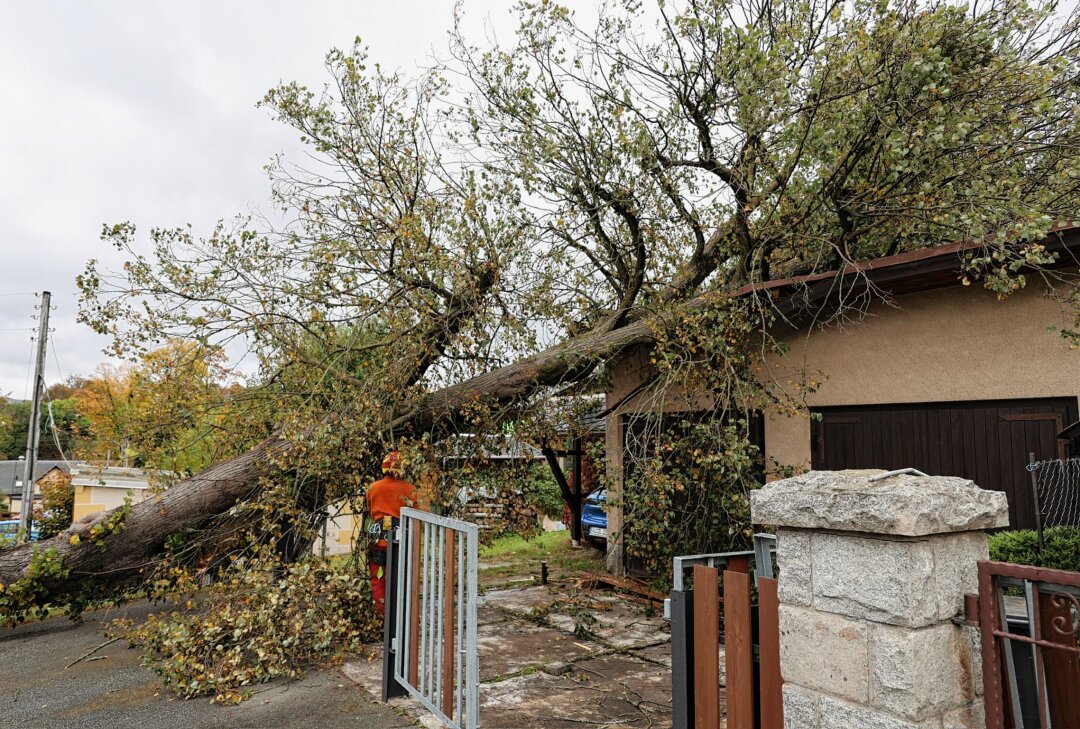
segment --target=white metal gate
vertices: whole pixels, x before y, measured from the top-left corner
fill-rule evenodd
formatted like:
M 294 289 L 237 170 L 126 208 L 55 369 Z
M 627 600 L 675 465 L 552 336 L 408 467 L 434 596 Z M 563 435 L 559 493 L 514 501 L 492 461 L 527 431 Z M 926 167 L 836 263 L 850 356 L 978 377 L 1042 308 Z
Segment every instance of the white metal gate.
M 448 726 L 454 729 L 474 729 L 478 727 L 479 672 L 477 642 L 477 587 L 478 525 L 403 507 L 398 528 L 396 554 L 396 611 L 393 638 L 393 674 L 398 684 Z

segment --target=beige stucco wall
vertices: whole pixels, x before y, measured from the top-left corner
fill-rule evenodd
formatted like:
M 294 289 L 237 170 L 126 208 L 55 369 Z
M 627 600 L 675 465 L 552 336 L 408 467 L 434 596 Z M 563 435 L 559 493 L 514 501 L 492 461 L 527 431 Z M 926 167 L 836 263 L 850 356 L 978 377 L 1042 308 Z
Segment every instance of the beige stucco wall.
M 7 510 L 10 514 L 12 518 L 20 518 L 22 499 L 19 497 L 11 497 L 9 501 L 9 505 Z
M 145 499 L 150 493 L 150 489 L 127 489 L 112 487 L 76 485 L 73 512 L 73 521 L 78 521 L 85 517 L 97 514 L 124 505 L 126 495 L 131 494 L 132 503 L 138 503 Z
M 326 545 L 325 552 L 327 556 L 347 554 L 351 552 L 354 544 L 361 535 L 363 516 L 351 515 L 351 509 L 346 501 L 341 501 L 329 506 L 329 513 L 340 515 L 328 519 L 326 527 Z M 321 529 L 319 535 L 314 542 L 312 552 L 317 555 L 323 554 Z
M 773 332 L 790 347 L 785 355 L 765 359 L 762 374 L 792 394 L 809 380 L 818 384 L 813 392 L 800 396 L 807 407 L 1051 397 L 1077 397 L 1080 392 L 1080 351 L 1072 351 L 1058 333 L 1047 331 L 1047 326 L 1071 326 L 1066 311 L 1036 283 L 1001 302 L 983 288 L 957 286 L 895 297 L 894 301 L 874 303 L 862 319 L 844 325 Z M 648 350 L 638 349 L 610 366 L 607 408 L 615 408 L 607 420 L 607 464 L 617 492 L 622 472 L 622 415 L 631 412 L 659 411 L 674 412 L 707 409 L 709 400 L 677 388 L 638 390 L 650 374 Z M 810 417 L 765 414 L 766 465 L 771 474 L 784 465 L 806 470 L 811 463 Z M 609 541 L 609 569 L 621 570 L 620 544 L 613 539 Z M 618 532 L 623 522 L 618 507 L 609 506 L 609 533 Z
M 1072 351 L 1057 332 L 1047 332 L 1047 326 L 1069 326 L 1067 315 L 1059 303 L 1047 297 L 1041 287 L 1033 285 L 1001 302 L 983 288 L 957 286 L 898 297 L 893 305 L 877 302 L 862 321 L 847 326 L 779 334 L 791 348 L 784 357 L 767 360 L 764 374 L 779 383 L 801 382 L 805 376 L 822 384 L 804 398 L 808 407 L 1077 396 L 1080 392 L 1080 352 Z M 789 417 L 770 415 L 765 422 L 767 462 L 806 468 L 810 465 L 810 421 L 806 416 Z

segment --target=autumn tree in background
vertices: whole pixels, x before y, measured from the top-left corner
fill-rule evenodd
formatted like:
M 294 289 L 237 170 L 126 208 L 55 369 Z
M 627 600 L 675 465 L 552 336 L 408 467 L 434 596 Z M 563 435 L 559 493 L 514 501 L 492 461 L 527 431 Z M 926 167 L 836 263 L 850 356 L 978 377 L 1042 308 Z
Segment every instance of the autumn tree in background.
M 226 423 L 232 398 L 242 395 L 242 388 L 229 388 L 223 354 L 218 350 L 177 340 L 169 340 L 162 347 L 146 352 L 136 362 L 122 365 L 100 365 L 72 394 L 79 411 L 86 420 L 92 437 L 80 454 L 84 459 L 114 465 L 127 465 L 187 475 L 202 469 L 229 452 L 228 438 L 233 431 Z
M 64 531 L 71 525 L 74 511 L 74 491 L 71 474 L 54 471 L 41 484 L 41 503 L 35 506 L 32 516 L 35 527 L 44 540 Z
M 16 419 L 15 414 L 10 402 L 6 398 L 0 401 L 0 454 L 5 459 L 11 459 L 11 449 L 14 442 L 14 433 L 16 426 Z
M 73 457 L 74 452 L 81 450 L 89 435 L 89 424 L 79 410 L 78 403 L 70 394 L 68 386 L 49 387 L 46 392 L 40 424 L 41 431 L 38 455 L 41 460 L 60 460 Z M 15 459 L 25 455 L 30 414 L 30 401 L 7 401 L 0 403 L 0 459 Z
M 198 532 L 211 542 L 236 511 L 290 503 L 310 513 L 329 500 L 351 497 L 386 446 L 401 448 L 420 472 L 438 468 L 440 443 L 454 432 L 498 432 L 510 420 L 520 436 L 538 443 L 579 426 L 571 394 L 603 385 L 604 365 L 631 347 L 652 347 L 656 385 L 687 384 L 713 405 L 712 447 L 681 469 L 709 468 L 733 520 L 752 481 L 743 415 L 754 408 L 797 412 L 802 405 L 756 373 L 762 357 L 781 348 L 769 332 L 784 316 L 753 287 L 782 277 L 840 269 L 845 263 L 967 239 L 987 241 L 966 263 L 967 277 L 1004 297 L 1038 276 L 1066 303 L 1078 303 L 1074 279 L 1048 268 L 1056 261 L 1036 241 L 1075 213 L 1080 182 L 1079 31 L 1075 14 L 1061 15 L 1054 3 L 993 2 L 969 8 L 939 1 L 713 0 L 605 2 L 596 20 L 580 20 L 555 2 L 518 3 L 519 31 L 505 46 L 479 45 L 454 28 L 447 64 L 414 77 L 383 71 L 360 46 L 327 55 L 330 84 L 319 92 L 288 83 L 270 91 L 262 104 L 309 144 L 315 162 L 306 168 L 279 161 L 270 167 L 276 224 L 246 220 L 223 223 L 201 238 L 189 228 L 153 230 L 146 241 L 127 223 L 106 227 L 103 236 L 130 256 L 122 275 L 108 275 L 92 260 L 81 278 L 83 322 L 113 337 L 116 354 L 148 352 L 172 338 L 210 348 L 244 344 L 261 365 L 244 402 L 255 422 L 275 433 L 257 447 L 169 489 L 156 504 L 133 508 L 125 529 L 92 548 L 52 541 L 62 570 L 125 576 L 157 557 L 173 535 Z M 853 301 L 833 301 L 798 312 L 822 323 L 858 316 L 877 291 Z M 30 549 L 0 551 L 0 582 L 27 579 Z M 75 583 L 66 575 L 46 579 L 35 596 L 63 596 Z M 661 498 L 679 485 L 669 480 L 655 484 Z

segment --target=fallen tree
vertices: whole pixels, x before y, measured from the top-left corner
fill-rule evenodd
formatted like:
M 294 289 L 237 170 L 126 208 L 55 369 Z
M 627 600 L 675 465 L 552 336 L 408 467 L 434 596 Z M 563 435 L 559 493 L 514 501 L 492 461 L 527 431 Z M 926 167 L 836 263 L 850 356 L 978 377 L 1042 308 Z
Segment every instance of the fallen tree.
M 243 336 L 260 358 L 260 417 L 273 436 L 139 504 L 102 515 L 46 542 L 0 550 L 0 610 L 8 612 L 76 597 L 87 583 L 128 582 L 153 569 L 174 535 L 215 531 L 237 504 L 258 504 L 268 485 L 296 476 L 291 498 L 309 512 L 362 486 L 368 461 L 386 444 L 405 442 L 427 449 L 445 433 L 524 424 L 547 396 L 603 372 L 603 365 L 631 347 L 654 346 L 658 377 L 681 382 L 691 369 L 712 373 L 694 382 L 722 415 L 768 402 L 776 393 L 755 375 L 755 365 L 777 346 L 768 339 L 771 324 L 796 312 L 752 292 L 777 279 L 844 269 L 855 261 L 966 239 L 987 239 L 986 248 L 963 263 L 965 275 L 1005 297 L 1056 259 L 1036 241 L 1075 210 L 1080 174 L 1078 87 L 1080 32 L 1074 18 L 1055 18 L 1053 5 L 1003 4 L 971 12 L 939 3 L 798 3 L 781 0 L 620 6 L 587 30 L 555 3 L 523 4 L 516 45 L 483 52 L 453 33 L 455 96 L 438 73 L 410 81 L 369 68 L 362 48 L 327 56 L 334 88 L 320 96 L 291 83 L 272 90 L 263 103 L 308 140 L 330 169 L 325 175 L 273 165 L 274 199 L 295 218 L 284 229 L 256 232 L 219 226 L 204 240 L 185 229 L 152 231 L 152 254 L 141 254 L 131 225 L 108 227 L 104 236 L 132 259 L 121 276 L 109 276 L 91 262 L 81 280 L 84 322 L 115 339 L 115 352 L 128 355 L 171 336 L 221 344 Z M 858 315 L 844 297 L 829 299 L 835 280 L 824 277 L 806 285 L 797 310 L 818 319 Z M 741 466 L 716 471 L 733 474 L 715 488 L 747 490 Z M 860 302 L 881 293 L 863 276 Z M 1061 296 L 1076 302 L 1075 288 L 1063 284 Z M 746 450 L 732 446 L 733 467 Z
M 272 437 L 241 456 L 216 465 L 163 491 L 159 496 L 129 507 L 116 529 L 110 528 L 97 539 L 87 537 L 94 528 L 116 521 L 118 511 L 105 512 L 89 522 L 79 522 L 52 539 L 0 551 L 0 583 L 14 584 L 29 575 L 37 554 L 54 553 L 54 558 L 63 564 L 63 572 L 37 581 L 36 588 L 43 594 L 60 596 L 78 592 L 89 577 L 120 581 L 136 576 L 152 566 L 170 535 L 190 529 L 196 529 L 215 516 L 256 495 L 260 479 L 272 474 L 277 464 L 287 463 L 295 441 Z M 539 388 L 567 384 L 591 372 L 596 365 L 627 347 L 652 342 L 652 329 L 643 321 L 606 332 L 580 337 L 524 360 L 429 395 L 414 410 L 385 425 L 394 433 L 429 430 L 439 423 L 448 424 L 480 400 L 491 404 L 526 397 Z

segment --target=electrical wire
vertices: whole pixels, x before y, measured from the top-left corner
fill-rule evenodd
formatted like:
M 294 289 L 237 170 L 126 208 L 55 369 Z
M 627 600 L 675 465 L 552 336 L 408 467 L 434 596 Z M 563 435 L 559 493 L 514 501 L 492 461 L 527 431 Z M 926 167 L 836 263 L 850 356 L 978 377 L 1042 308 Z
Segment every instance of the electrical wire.
M 31 347 L 29 356 L 25 383 L 24 384 L 23 401 L 28 400 L 27 396 L 29 392 L 29 383 L 31 379 L 31 375 L 33 368 L 34 352 L 34 348 Z
M 59 439 L 59 430 L 56 424 L 52 406 L 53 404 L 47 388 L 43 387 L 43 392 L 47 400 L 48 422 L 48 426 L 57 450 L 61 458 L 67 466 L 69 471 L 73 468 L 72 463 L 66 455 Z
M 56 367 L 58 378 L 57 382 L 62 384 L 64 381 L 64 376 L 59 361 L 53 337 L 48 342 L 52 352 L 54 363 Z
M 60 443 L 59 435 L 52 409 L 52 401 L 47 388 L 43 388 L 46 397 L 49 416 L 48 423 L 58 452 L 70 471 L 72 467 L 72 463 L 67 457 Z M 58 377 L 57 382 L 62 384 L 64 381 L 63 372 L 59 360 L 57 350 L 55 346 L 55 338 L 48 338 L 48 345 L 51 350 Z
M 34 348 L 31 346 L 28 362 L 27 372 L 24 387 L 23 400 L 26 400 L 29 392 L 29 382 L 30 382 L 34 356 Z M 0 296 L 8 296 L 37 295 L 37 292 L 25 292 L 23 293 L 12 293 L 0 294 Z M 12 329 L 9 331 L 34 331 L 34 328 L 20 329 Z M 31 341 L 35 341 L 32 336 Z

